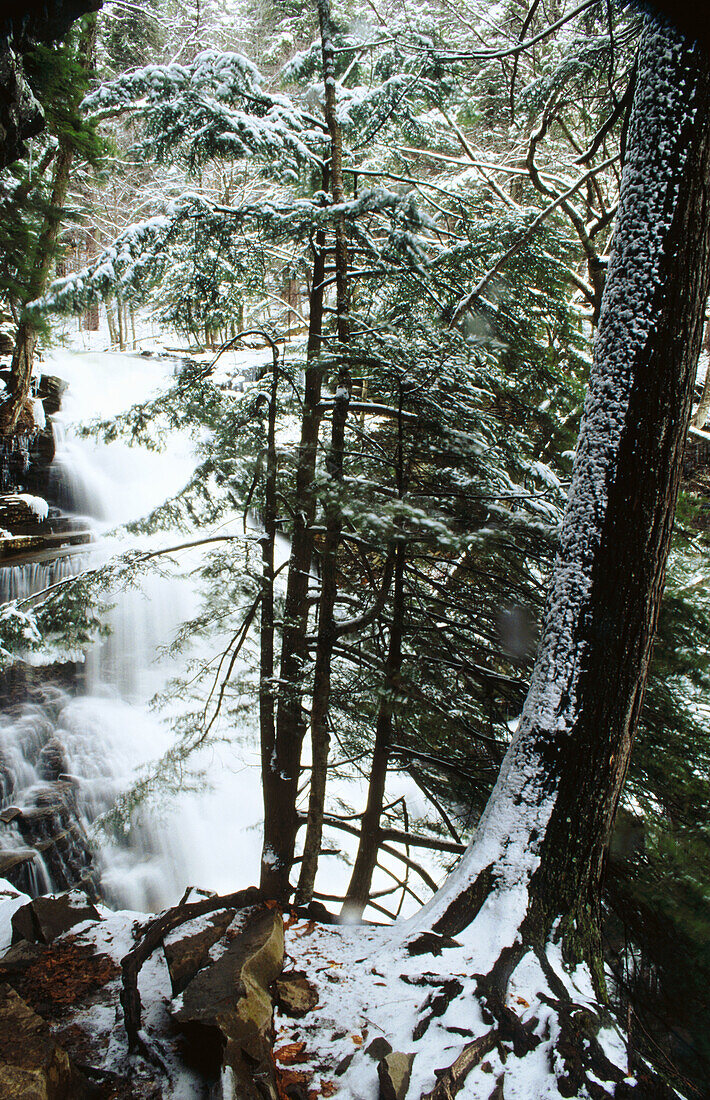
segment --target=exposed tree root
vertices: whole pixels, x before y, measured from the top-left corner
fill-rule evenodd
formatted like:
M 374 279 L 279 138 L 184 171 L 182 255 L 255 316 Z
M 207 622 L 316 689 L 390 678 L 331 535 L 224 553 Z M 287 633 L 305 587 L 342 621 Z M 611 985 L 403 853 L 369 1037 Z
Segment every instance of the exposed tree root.
M 552 1050 L 554 1058 L 549 1071 L 554 1074 L 560 1095 L 572 1098 L 584 1094 L 595 1100 L 623 1100 L 642 1097 L 646 1100 L 677 1100 L 678 1094 L 649 1066 L 642 1064 L 631 1066 L 636 1079 L 609 1059 L 599 1039 L 599 1032 L 613 1024 L 612 1016 L 604 1005 L 582 1004 L 574 1000 L 543 951 L 517 944 L 504 950 L 489 974 L 476 978 L 477 998 L 489 1030 L 469 1042 L 448 1068 L 436 1071 L 438 1079 L 434 1088 L 423 1096 L 421 1100 L 453 1100 L 464 1086 L 469 1074 L 496 1048 L 503 1066 L 488 1100 L 504 1100 L 506 1079 L 511 1069 L 504 1066 L 511 1055 L 519 1062 L 550 1038 L 549 1029 L 545 1035 L 544 1016 L 535 1015 L 524 1021 L 507 1002 L 511 976 L 525 954 L 533 950 L 552 995 L 538 992 L 539 1003 L 553 1010 L 558 1029 Z M 414 1030 L 413 1039 L 420 1040 L 436 1017 L 442 1016 L 463 990 L 456 980 L 443 980 L 432 976 L 423 980 L 438 985 L 438 990 L 429 994 L 422 1005 L 420 1021 Z
M 496 1029 L 492 1029 L 468 1044 L 450 1067 L 440 1072 L 439 1079 L 433 1090 L 426 1094 L 421 1100 L 453 1100 L 464 1084 L 467 1076 L 498 1043 L 500 1037 Z

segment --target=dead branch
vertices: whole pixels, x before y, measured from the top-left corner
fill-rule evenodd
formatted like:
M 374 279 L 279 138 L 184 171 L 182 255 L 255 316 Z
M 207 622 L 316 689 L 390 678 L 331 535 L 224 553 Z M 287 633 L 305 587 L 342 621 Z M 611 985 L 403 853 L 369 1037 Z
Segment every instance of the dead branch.
M 221 909 L 233 908 L 238 909 L 254 905 L 264 900 L 264 893 L 254 886 L 228 895 L 207 897 L 190 904 L 179 903 L 142 927 L 138 932 L 141 938 L 133 949 L 121 960 L 122 978 L 122 989 L 120 995 L 129 1047 L 133 1051 L 140 1049 L 142 1045 L 139 1033 L 141 1016 L 141 1001 L 138 986 L 138 975 L 143 965 L 171 930 L 194 918 Z

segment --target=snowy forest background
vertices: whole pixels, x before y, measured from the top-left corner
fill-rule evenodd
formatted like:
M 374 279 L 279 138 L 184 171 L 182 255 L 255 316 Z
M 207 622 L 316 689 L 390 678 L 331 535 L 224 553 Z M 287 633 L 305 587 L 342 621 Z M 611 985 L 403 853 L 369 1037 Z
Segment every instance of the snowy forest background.
M 120 633 L 124 600 L 146 600 L 162 583 L 167 633 L 150 641 L 169 670 L 149 680 L 164 732 L 79 805 L 96 890 L 110 903 L 158 842 L 161 805 L 194 788 L 206 799 L 231 741 L 250 745 L 249 779 L 220 798 L 255 803 L 260 771 L 266 804 L 264 846 L 253 828 L 218 844 L 253 848 L 251 870 L 275 898 L 311 904 L 380 922 L 411 914 L 456 866 L 490 794 L 526 696 L 578 438 L 624 163 L 643 12 L 632 6 L 559 0 L 338 0 L 327 55 L 317 3 L 220 0 L 114 0 L 76 21 L 60 41 L 33 43 L 23 63 L 47 122 L 3 172 L 0 196 L 0 295 L 8 393 L 2 435 L 31 438 L 24 483 L 4 458 L 2 489 L 74 516 L 86 513 L 98 550 L 52 574 L 38 599 L 11 571 L 27 567 L 10 518 L 3 518 L 3 747 L 15 742 L 17 665 L 70 667 L 82 652 L 132 647 Z M 639 724 L 608 855 L 602 907 L 602 945 L 608 994 L 635 1050 L 687 1096 L 705 1096 L 710 1080 L 710 832 L 710 607 L 707 584 L 710 389 L 704 340 L 660 620 Z M 101 515 L 62 496 L 39 459 L 41 374 L 69 380 L 78 448 L 129 445 L 148 457 L 124 510 Z M 228 876 L 220 881 L 149 883 L 131 909 L 175 904 L 186 885 L 233 890 L 250 884 Z M 21 802 L 13 776 L 3 790 L 5 809 Z

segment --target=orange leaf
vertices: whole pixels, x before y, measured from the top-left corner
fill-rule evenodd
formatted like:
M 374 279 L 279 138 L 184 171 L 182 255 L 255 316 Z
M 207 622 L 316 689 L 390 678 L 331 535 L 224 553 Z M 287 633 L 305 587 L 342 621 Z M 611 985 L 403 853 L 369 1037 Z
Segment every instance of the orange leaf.
M 274 1052 L 274 1059 L 286 1065 L 290 1065 L 308 1060 L 308 1056 L 305 1052 L 305 1042 L 294 1042 L 283 1046 Z
M 303 1086 L 307 1085 L 310 1079 L 310 1074 L 302 1071 L 289 1069 L 278 1069 L 278 1084 L 280 1088 L 279 1096 L 287 1099 L 287 1094 L 285 1090 L 288 1086 L 297 1085 Z
M 530 1007 L 528 1001 L 526 1000 L 521 996 L 517 996 L 516 999 L 517 1003 L 525 1007 Z
M 353 1034 L 351 1037 L 353 1042 L 357 1046 L 361 1046 L 363 1042 L 363 1037 L 357 1034 Z

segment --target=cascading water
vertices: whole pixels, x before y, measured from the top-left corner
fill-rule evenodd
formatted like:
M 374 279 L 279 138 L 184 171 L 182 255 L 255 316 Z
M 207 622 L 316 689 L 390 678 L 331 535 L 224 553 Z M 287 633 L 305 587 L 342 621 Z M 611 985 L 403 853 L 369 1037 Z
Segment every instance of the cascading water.
M 26 674 L 16 698 L 7 697 L 0 723 L 0 751 L 6 763 L 4 802 L 8 819 L 3 838 L 4 846 L 32 844 L 31 825 L 50 820 L 66 834 L 72 814 L 85 830 L 132 784 L 141 766 L 159 758 L 170 747 L 172 733 L 166 718 L 150 710 L 150 700 L 180 668 L 178 659 L 157 660 L 183 620 L 198 610 L 197 596 L 188 568 L 171 576 L 147 575 L 138 587 L 117 593 L 107 616 L 111 634 L 93 644 L 60 684 Z M 112 415 L 166 385 L 171 364 L 137 357 L 59 352 L 46 367 L 69 383 L 61 414 L 55 421 L 57 452 L 49 492 L 63 510 L 88 518 L 100 541 L 95 549 L 0 570 L 0 600 L 24 599 L 128 547 L 115 539 L 101 540 L 111 526 L 141 517 L 183 486 L 195 464 L 186 438 L 174 437 L 166 454 L 75 436 L 70 425 L 80 420 Z M 101 892 L 113 904 L 145 910 L 174 902 L 191 883 L 222 891 L 256 879 L 258 840 L 246 845 L 239 835 L 259 822 L 258 749 L 247 729 L 233 742 L 203 751 L 202 768 L 218 779 L 208 790 L 177 794 L 158 812 L 152 804 L 134 811 L 129 835 L 114 840 L 98 832 L 96 863 L 101 875 Z M 91 879 L 85 840 L 74 838 L 74 850 L 34 860 L 35 890 L 66 885 L 60 877 Z

